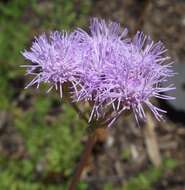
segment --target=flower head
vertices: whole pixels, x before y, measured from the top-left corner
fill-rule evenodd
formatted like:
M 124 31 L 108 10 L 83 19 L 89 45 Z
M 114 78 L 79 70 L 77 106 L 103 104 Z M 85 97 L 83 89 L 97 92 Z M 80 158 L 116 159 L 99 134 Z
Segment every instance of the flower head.
M 109 119 L 110 126 L 124 110 L 132 110 L 137 120 L 138 118 L 145 119 L 144 106 L 148 107 L 159 121 L 162 117 L 161 113 L 166 112 L 150 103 L 152 98 L 171 99 L 174 98 L 163 94 L 164 92 L 175 89 L 173 85 L 165 86 L 166 81 L 175 74 L 171 68 L 170 58 L 166 54 L 166 50 L 162 42 L 154 43 L 149 36 L 145 36 L 142 32 L 137 32 L 133 39 L 127 38 L 127 29 L 122 29 L 118 23 L 112 22 L 106 22 L 100 19 L 95 18 L 91 20 L 90 29 L 90 34 L 81 29 L 77 29 L 71 34 L 55 32 L 51 33 L 49 38 L 43 35 L 36 39 L 32 46 L 31 51 L 25 51 L 23 54 L 27 59 L 32 61 L 32 65 L 27 65 L 27 73 L 36 75 L 32 82 L 30 82 L 28 86 L 35 84 L 39 84 L 42 82 L 48 83 L 54 86 L 62 86 L 63 83 L 68 82 L 72 83 L 73 88 L 70 88 L 74 101 L 88 101 L 92 107 L 92 111 L 90 116 L 89 121 L 105 117 L 110 111 L 113 115 Z
M 107 23 L 103 20 L 93 19 L 90 26 L 90 34 L 81 31 L 83 41 L 86 45 L 85 58 L 82 62 L 83 67 L 80 79 L 81 88 L 78 91 L 77 96 L 78 94 L 77 100 L 90 101 L 94 103 L 94 104 L 91 114 L 90 121 L 93 117 L 99 118 L 104 116 L 108 107 L 112 106 L 113 111 L 117 117 L 125 110 L 132 110 L 134 113 L 137 120 L 138 118 L 145 119 L 144 106 L 148 106 L 158 120 L 162 118 L 161 112 L 165 112 L 165 111 L 153 105 L 151 102 L 152 97 L 167 99 L 173 99 L 173 98 L 160 93 L 175 89 L 172 85 L 166 87 L 160 86 L 166 82 L 168 78 L 174 75 L 169 61 L 169 57 L 165 54 L 167 51 L 161 42 L 154 43 L 149 36 L 145 36 L 142 32 L 137 32 L 133 39 L 126 38 L 127 29 L 124 30 L 116 23 L 111 22 Z M 116 117 L 113 117 L 113 122 L 114 120 Z
M 126 37 L 127 33 L 127 29 L 122 29 L 118 23 L 112 22 L 107 23 L 103 20 L 95 18 L 91 19 L 90 28 L 90 35 L 81 29 L 78 29 L 77 32 L 81 39 L 81 43 L 85 50 L 83 53 L 83 57 L 81 61 L 81 74 L 80 81 L 81 87 L 76 95 L 77 95 L 77 100 L 95 100 L 98 95 L 102 93 L 99 87 L 106 84 L 108 79 L 105 80 L 105 73 L 111 66 L 116 64 L 120 59 L 122 55 L 120 53 L 122 48 L 127 49 L 127 46 L 129 46 L 128 41 L 129 41 Z
M 80 57 L 81 56 L 80 49 L 77 42 L 75 33 L 69 34 L 66 32 L 56 32 L 50 32 L 49 38 L 44 34 L 35 39 L 33 43 L 30 51 L 24 51 L 22 55 L 33 63 L 29 65 L 24 65 L 27 69 L 27 74 L 33 75 L 36 77 L 26 86 L 28 87 L 35 84 L 39 85 L 42 82 L 50 84 L 50 91 L 54 87 L 58 88 L 59 86 L 61 95 L 62 97 L 62 84 L 66 82 L 75 82 L 79 71 Z

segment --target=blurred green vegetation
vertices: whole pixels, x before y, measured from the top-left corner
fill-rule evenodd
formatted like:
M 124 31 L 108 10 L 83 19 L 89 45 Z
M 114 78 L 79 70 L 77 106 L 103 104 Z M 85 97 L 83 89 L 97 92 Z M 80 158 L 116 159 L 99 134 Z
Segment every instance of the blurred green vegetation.
M 50 190 L 67 189 L 68 180 L 71 176 L 76 163 L 80 156 L 82 148 L 81 140 L 85 130 L 84 123 L 78 119 L 77 115 L 71 107 L 64 103 L 53 93 L 46 96 L 45 89 L 40 89 L 39 92 L 34 89 L 24 90 L 24 87 L 29 79 L 23 76 L 25 71 L 19 66 L 26 63 L 20 52 L 29 47 L 35 35 L 52 30 L 58 30 L 65 29 L 70 30 L 75 26 L 85 26 L 91 6 L 90 0 L 81 1 L 75 0 L 56 0 L 52 1 L 48 0 L 43 1 L 33 0 L 10 0 L 0 2 L 0 113 L 7 112 L 10 118 L 7 128 L 13 128 L 20 144 L 18 150 L 11 154 L 0 154 L 0 190 Z M 80 190 L 86 189 L 86 184 L 82 182 L 78 185 Z M 20 146 L 22 151 L 19 152 Z

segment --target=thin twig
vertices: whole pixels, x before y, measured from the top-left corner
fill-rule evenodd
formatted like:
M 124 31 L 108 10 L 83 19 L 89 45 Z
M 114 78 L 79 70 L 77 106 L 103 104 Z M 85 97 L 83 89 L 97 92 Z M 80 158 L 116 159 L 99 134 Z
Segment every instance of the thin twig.
M 88 120 L 84 113 L 80 110 L 76 104 L 77 103 L 72 103 L 69 101 L 70 104 L 77 113 L 79 116 L 79 118 L 83 119 L 87 124 L 88 122 Z
M 161 158 L 159 145 L 157 140 L 157 136 L 155 130 L 155 125 L 153 120 L 150 114 L 148 112 L 147 117 L 147 122 L 145 127 L 143 128 L 145 140 L 147 151 L 150 161 L 157 167 L 159 167 L 162 163 Z
M 64 89 L 63 88 L 64 93 L 64 97 L 66 100 L 73 108 L 77 113 L 79 117 L 79 118 L 83 119 L 86 123 L 88 123 L 88 119 L 85 114 L 86 113 L 82 112 L 75 102 L 72 102 L 72 98 L 71 100 L 70 95 L 68 90 L 68 86 L 67 85 L 63 87 Z

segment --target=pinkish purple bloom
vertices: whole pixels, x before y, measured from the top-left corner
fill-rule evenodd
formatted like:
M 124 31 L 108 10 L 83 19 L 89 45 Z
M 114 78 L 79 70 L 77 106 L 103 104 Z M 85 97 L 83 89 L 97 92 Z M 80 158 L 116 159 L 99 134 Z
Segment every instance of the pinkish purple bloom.
M 30 51 L 25 51 L 23 54 L 26 58 L 32 61 L 32 64 L 27 66 L 27 74 L 37 75 L 29 85 L 38 84 L 42 82 L 48 83 L 52 86 L 62 86 L 66 82 L 72 83 L 71 91 L 74 101 L 89 101 L 92 106 L 92 111 L 90 115 L 89 122 L 93 119 L 98 119 L 104 117 L 107 110 L 112 110 L 113 117 L 110 119 L 109 127 L 113 123 L 122 112 L 126 110 L 132 110 L 136 118 L 145 119 L 145 114 L 144 110 L 147 106 L 159 121 L 162 117 L 161 113 L 165 113 L 165 111 L 155 106 L 151 102 L 151 98 L 172 99 L 174 98 L 163 94 L 164 92 L 175 89 L 173 85 L 167 86 L 165 84 L 174 74 L 171 68 L 170 58 L 166 54 L 166 50 L 161 42 L 154 43 L 150 38 L 141 32 L 137 32 L 133 39 L 126 38 L 127 29 L 122 29 L 119 24 L 112 22 L 106 22 L 100 19 L 94 18 L 91 21 L 89 34 L 81 29 L 78 29 L 74 32 L 70 34 L 56 32 L 51 34 L 49 39 L 44 35 L 36 39 Z
M 31 51 L 26 51 L 22 53 L 24 57 L 33 63 L 29 65 L 22 65 L 27 68 L 27 73 L 36 77 L 26 86 L 28 87 L 35 84 L 39 86 L 42 82 L 50 84 L 49 92 L 54 86 L 57 89 L 59 86 L 61 97 L 62 95 L 62 84 L 66 82 L 71 82 L 73 85 L 76 81 L 76 79 L 79 72 L 79 66 L 81 58 L 80 48 L 76 39 L 75 33 L 69 34 L 66 32 L 50 32 L 49 38 L 44 34 L 35 39 L 31 47 Z

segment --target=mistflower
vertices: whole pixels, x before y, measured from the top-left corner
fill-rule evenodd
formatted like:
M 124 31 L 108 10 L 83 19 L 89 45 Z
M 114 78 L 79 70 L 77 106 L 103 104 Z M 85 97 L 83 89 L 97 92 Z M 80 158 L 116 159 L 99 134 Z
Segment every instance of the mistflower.
M 27 86 L 37 83 L 38 85 L 42 82 L 51 84 L 51 88 L 58 85 L 62 88 L 63 83 L 70 82 L 74 86 L 70 90 L 74 101 L 89 102 L 92 109 L 88 122 L 105 118 L 111 126 L 121 113 L 126 110 L 130 110 L 134 113 L 136 120 L 141 119 L 145 119 L 145 106 L 150 109 L 158 120 L 162 119 L 162 113 L 166 112 L 151 103 L 152 98 L 171 99 L 174 98 L 163 94 L 165 92 L 176 88 L 172 85 L 166 85 L 168 78 L 174 75 L 170 59 L 166 54 L 166 50 L 162 42 L 154 43 L 149 36 L 145 36 L 142 32 L 137 32 L 133 39 L 127 38 L 127 29 L 122 29 L 118 23 L 112 22 L 105 22 L 104 20 L 93 18 L 90 24 L 90 32 L 88 33 L 81 29 L 76 30 L 70 34 L 56 32 L 52 33 L 48 39 L 45 34 L 36 39 L 30 51 L 26 51 L 22 54 L 29 60 L 32 61 L 32 65 L 27 65 L 27 73 L 36 75 L 32 82 Z M 109 112 L 109 118 L 106 117 Z
M 59 87 L 61 98 L 62 96 L 62 85 L 66 82 L 70 82 L 74 85 L 76 81 L 77 76 L 79 72 L 80 56 L 81 56 L 79 44 L 76 39 L 75 33 L 68 34 L 68 33 L 64 31 L 60 32 L 56 31 L 50 33 L 48 38 L 46 34 L 44 34 L 35 39 L 33 43 L 30 51 L 24 51 L 22 55 L 33 63 L 29 65 L 22 65 L 27 68 L 27 74 L 35 76 L 33 80 L 26 86 L 26 88 L 35 84 L 37 84 L 38 88 L 41 82 L 50 84 L 49 92 L 54 86 L 57 90 Z
M 80 85 L 80 88 L 78 88 L 78 93 L 75 93 L 76 97 L 75 96 L 76 101 L 88 101 L 93 102 L 93 107 L 89 121 L 91 121 L 91 118 L 96 115 L 97 119 L 103 116 L 104 111 L 102 110 L 103 102 L 99 102 L 99 98 L 107 89 L 107 84 L 109 83 L 109 79 L 106 76 L 106 71 L 110 69 L 112 65 L 115 65 L 121 57 L 120 50 L 125 49 L 129 46 L 129 40 L 130 39 L 126 38 L 128 32 L 127 29 L 122 29 L 118 23 L 113 22 L 109 21 L 107 24 L 104 19 L 102 20 L 95 18 L 91 19 L 90 26 L 90 34 L 89 34 L 81 29 L 78 29 L 77 32 L 81 39 L 81 44 L 86 49 L 83 53 L 83 57 L 81 67 L 81 76 L 79 81 Z M 105 88 L 104 90 L 103 85 Z
M 138 118 L 145 119 L 144 107 L 147 106 L 154 114 L 158 120 L 162 119 L 161 113 L 165 113 L 166 111 L 154 106 L 151 102 L 152 97 L 164 99 L 173 99 L 175 98 L 161 94 L 165 92 L 174 89 L 173 85 L 168 86 L 164 86 L 168 78 L 174 75 L 174 74 L 171 68 L 170 58 L 166 54 L 167 51 L 161 42 L 154 43 L 149 36 L 145 36 L 142 32 L 137 32 L 133 39 L 126 39 L 127 29 L 122 29 L 119 24 L 112 22 L 107 23 L 103 20 L 95 19 L 91 19 L 90 29 L 90 33 L 88 34 L 80 29 L 82 37 L 82 42 L 86 45 L 85 58 L 82 62 L 83 68 L 80 80 L 81 87 L 78 92 L 77 101 L 81 100 L 93 102 L 93 106 L 89 121 L 94 117 L 97 119 L 104 117 L 106 110 L 111 109 L 107 107 L 112 106 L 113 117 L 109 124 L 110 126 L 124 110 L 133 110 L 136 120 L 138 120 Z

